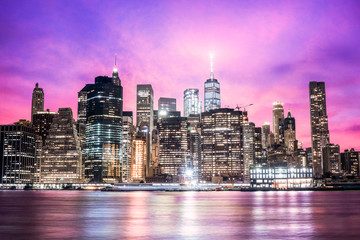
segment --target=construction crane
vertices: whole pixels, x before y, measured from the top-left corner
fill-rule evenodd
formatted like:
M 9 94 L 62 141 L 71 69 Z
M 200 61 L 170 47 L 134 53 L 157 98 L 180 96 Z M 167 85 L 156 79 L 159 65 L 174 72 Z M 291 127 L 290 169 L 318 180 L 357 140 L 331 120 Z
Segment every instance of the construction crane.
M 246 111 L 246 107 L 248 107 L 253 105 L 255 104 L 250 104 L 242 106 L 239 106 L 238 103 L 235 109 L 239 111 L 241 110 L 239 109 L 244 109 L 244 113 Z

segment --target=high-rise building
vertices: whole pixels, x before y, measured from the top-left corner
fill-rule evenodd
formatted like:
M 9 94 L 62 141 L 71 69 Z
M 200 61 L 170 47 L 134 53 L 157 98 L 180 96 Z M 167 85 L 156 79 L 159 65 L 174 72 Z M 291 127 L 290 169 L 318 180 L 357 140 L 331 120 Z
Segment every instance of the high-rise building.
M 141 125 L 148 126 L 150 132 L 152 130 L 153 122 L 153 101 L 154 95 L 152 87 L 150 84 L 138 84 L 137 87 L 137 122 L 136 126 L 138 127 Z
M 263 149 L 268 149 L 266 148 L 270 146 L 269 140 L 269 136 L 271 132 L 270 129 L 270 123 L 268 122 L 264 122 L 262 126 L 262 139 L 261 141 Z
M 147 157 L 147 148 L 146 144 L 147 140 L 147 136 L 138 132 L 134 139 L 132 140 L 131 155 L 131 180 L 135 182 L 144 181 L 146 176 L 145 175 L 145 169 Z
M 255 159 L 254 164 L 258 166 L 265 165 L 266 163 L 266 149 L 265 151 L 262 145 L 262 127 L 255 127 L 254 132 L 254 147 Z
M 217 109 L 221 107 L 220 96 L 220 84 L 217 79 L 214 78 L 213 67 L 213 59 L 211 55 L 211 64 L 210 79 L 207 79 L 205 83 L 204 84 L 204 111 L 206 112 L 212 110 Z
M 340 147 L 341 146 L 328 143 L 322 150 L 323 174 L 328 175 L 326 174 L 335 175 L 339 175 L 341 171 L 341 162 Z
M 306 153 L 306 166 L 311 167 L 313 167 L 312 160 L 312 149 L 313 148 L 309 147 L 305 149 Z
M 33 121 L 33 115 L 38 112 L 40 111 L 44 111 L 44 93 L 42 88 L 39 88 L 39 84 L 37 82 L 33 91 L 32 98 L 32 104 L 31 117 L 31 121 Z
M 190 115 L 187 117 L 188 135 L 188 147 L 190 162 L 191 167 L 192 166 L 192 170 L 193 175 L 192 176 L 193 180 L 198 181 L 201 175 L 201 122 L 200 115 Z
M 49 133 L 50 127 L 53 121 L 54 117 L 56 117 L 57 113 L 55 112 L 51 112 L 49 109 L 45 111 L 39 111 L 33 115 L 32 127 L 34 128 L 36 134 L 40 136 L 42 140 L 43 145 L 45 145 L 45 141 L 47 136 Z
M 78 139 L 75 120 L 73 118 L 72 112 L 71 108 L 59 108 L 58 114 L 54 118 L 50 128 L 49 133 L 45 141 L 45 144 L 42 150 L 40 170 L 40 182 L 45 183 L 80 183 L 82 180 L 82 167 L 80 143 Z
M 188 155 L 188 133 L 187 135 L 188 127 L 186 118 L 182 117 L 164 118 L 160 120 L 158 124 L 159 138 L 159 162 L 160 166 L 164 169 L 164 173 L 170 175 L 179 176 L 184 175 L 187 164 L 186 159 Z
M 181 116 L 181 112 L 179 111 L 173 111 L 159 110 L 154 110 L 153 113 L 154 122 L 153 120 L 154 126 L 157 126 L 159 119 L 164 118 L 179 117 Z
M 283 144 L 284 142 L 284 114 L 283 103 L 281 102 L 274 102 L 273 105 L 273 130 L 275 142 L 277 144 Z
M 86 125 L 87 117 L 86 107 L 87 105 L 87 95 L 90 90 L 91 92 L 92 86 L 94 84 L 87 84 L 82 90 L 78 92 L 78 108 L 77 121 L 78 125 L 80 123 Z
M 137 84 L 137 125 L 138 130 L 149 135 L 146 138 L 146 146 L 147 152 L 146 156 L 147 158 L 145 164 L 145 172 L 148 176 L 151 165 L 152 149 L 152 134 L 154 123 L 153 107 L 154 105 L 153 98 L 154 100 L 154 93 L 151 84 Z
M 131 180 L 131 145 L 133 137 L 134 137 L 135 129 L 133 125 L 133 112 L 131 111 L 124 111 L 123 114 L 123 118 L 122 139 L 122 157 L 121 170 L 122 182 L 130 182 Z
M 184 116 L 187 117 L 191 114 L 201 114 L 201 110 L 202 108 L 201 103 L 199 100 L 199 90 L 197 89 L 186 89 L 184 92 Z
M 12 125 L 0 125 L 0 171 L 1 178 L 0 182 L 5 183 L 22 184 L 33 183 L 33 181 L 35 170 L 35 157 L 36 153 L 35 144 L 36 135 L 34 129 L 29 126 L 20 124 L 16 124 Z
M 160 97 L 158 101 L 158 110 L 161 111 L 176 111 L 176 98 L 168 98 Z
M 201 147 L 202 151 L 201 162 L 201 180 L 204 181 L 211 182 L 215 179 L 221 178 L 226 181 L 232 182 L 240 180 L 243 180 L 243 175 L 244 171 L 243 166 L 243 139 L 242 128 L 243 112 L 239 111 L 234 111 L 234 109 L 220 108 L 221 109 L 212 110 L 208 112 L 204 112 L 201 117 Z
M 295 118 L 291 116 L 290 110 L 289 109 L 287 117 L 284 120 L 284 138 L 285 146 L 288 152 L 293 154 L 296 150 L 297 148 L 296 133 L 295 126 Z
M 352 176 L 360 176 L 360 168 L 359 170 L 360 162 L 360 153 L 359 151 L 355 151 L 353 148 L 349 150 L 345 150 L 342 154 L 341 152 L 341 160 L 342 170 L 343 170 L 345 174 Z
M 327 116 L 326 105 L 325 82 L 310 82 L 309 85 L 310 110 L 311 130 L 312 154 L 312 160 L 314 171 L 314 177 L 321 177 L 323 173 L 323 168 L 322 170 L 323 163 L 321 162 L 322 158 L 322 148 L 324 148 L 329 141 L 328 118 Z
M 40 163 L 42 152 L 43 146 L 45 146 L 45 141 L 49 133 L 51 125 L 53 121 L 54 117 L 56 117 L 57 113 L 55 112 L 51 112 L 48 108 L 47 111 L 38 111 L 37 113 L 33 114 L 33 119 L 32 126 L 38 136 L 36 138 L 36 142 L 35 144 L 36 150 L 35 167 L 34 182 L 40 182 Z
M 87 91 L 86 100 L 86 140 L 85 175 L 86 181 L 97 182 L 121 182 L 121 167 L 122 145 L 122 129 L 123 99 L 123 90 L 120 80 L 116 78 L 118 69 L 114 67 L 113 77 L 100 76 L 95 78 L 95 84 L 87 84 L 81 91 Z
M 243 145 L 244 157 L 243 155 L 244 163 L 244 181 L 249 183 L 250 179 L 249 173 L 250 167 L 254 166 L 255 160 L 255 147 L 254 142 L 255 128 L 255 124 L 251 122 L 245 121 L 244 121 L 242 125 L 243 131 Z

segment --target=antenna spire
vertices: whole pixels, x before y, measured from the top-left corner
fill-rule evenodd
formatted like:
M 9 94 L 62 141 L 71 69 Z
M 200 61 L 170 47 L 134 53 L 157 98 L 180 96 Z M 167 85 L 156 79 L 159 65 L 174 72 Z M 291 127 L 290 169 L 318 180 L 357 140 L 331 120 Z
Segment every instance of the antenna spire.
M 211 69 L 210 78 L 211 80 L 214 79 L 213 66 L 213 56 L 214 55 L 210 54 L 210 65 Z
M 115 65 L 116 67 L 117 54 L 116 52 L 115 55 Z

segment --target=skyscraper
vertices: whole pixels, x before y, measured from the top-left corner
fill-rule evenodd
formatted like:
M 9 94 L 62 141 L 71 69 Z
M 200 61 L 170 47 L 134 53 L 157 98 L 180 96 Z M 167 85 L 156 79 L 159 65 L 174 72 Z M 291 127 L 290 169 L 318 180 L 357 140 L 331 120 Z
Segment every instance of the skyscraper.
M 131 152 L 131 180 L 136 182 L 137 181 L 141 181 L 145 180 L 145 168 L 147 159 L 147 155 L 148 153 L 146 144 L 147 140 L 148 137 L 144 134 L 140 132 L 138 132 L 135 137 L 132 141 Z
M 284 114 L 283 103 L 281 102 L 274 102 L 273 105 L 273 130 L 275 141 L 276 144 L 280 144 L 284 143 L 284 128 L 283 130 L 284 124 Z
M 158 124 L 159 138 L 159 163 L 164 170 L 164 173 L 175 176 L 179 176 L 184 174 L 187 166 L 186 163 L 186 158 L 188 154 L 188 146 L 187 123 L 186 118 L 182 117 L 173 117 L 171 118 L 165 118 L 160 120 Z
M 322 148 L 324 148 L 329 141 L 328 118 L 327 116 L 326 105 L 325 82 L 310 82 L 309 85 L 310 110 L 311 130 L 312 154 L 312 160 L 314 172 L 314 177 L 320 177 L 323 173 L 322 152 Z
M 328 175 L 326 174 L 335 175 L 339 175 L 341 171 L 341 162 L 340 147 L 341 146 L 328 143 L 322 150 L 323 166 L 323 174 Z
M 146 139 L 146 151 L 147 151 L 146 155 L 145 170 L 147 176 L 151 167 L 152 147 L 152 134 L 154 123 L 153 107 L 154 103 L 153 104 L 154 95 L 152 87 L 150 84 L 137 84 L 137 125 L 138 130 L 148 135 L 144 138 Z
M 291 116 L 290 110 L 289 109 L 287 117 L 284 120 L 284 138 L 285 146 L 288 152 L 293 154 L 296 151 L 297 147 L 295 124 L 295 118 Z
M 255 131 L 255 124 L 251 122 L 246 121 L 242 123 L 243 133 L 243 137 L 244 165 L 244 181 L 246 182 L 250 182 L 249 169 L 254 165 L 255 161 L 255 147 L 254 143 Z
M 349 150 L 345 150 L 342 154 L 341 152 L 341 158 L 342 170 L 344 170 L 344 174 L 345 173 L 351 176 L 360 176 L 360 171 L 359 166 L 360 160 L 360 153 L 359 151 L 355 151 L 353 148 Z
M 38 112 L 40 111 L 44 111 L 44 94 L 43 89 L 38 87 L 39 86 L 37 82 L 36 85 L 33 91 L 32 98 L 32 104 L 31 117 L 31 121 L 33 121 L 33 115 Z
M 193 172 L 193 180 L 198 181 L 201 175 L 201 122 L 200 115 L 190 115 L 187 117 L 188 135 L 188 148 L 190 160 Z
M 208 112 L 204 112 L 201 117 L 201 147 L 202 151 L 201 162 L 201 177 L 202 181 L 212 182 L 214 179 L 221 178 L 226 181 L 231 182 L 243 180 L 243 138 L 242 128 L 243 112 L 239 111 L 234 111 L 234 109 L 220 108 L 221 109 L 212 110 Z
M 0 178 L 1 176 L 0 183 L 18 183 L 20 184 L 33 183 L 33 181 L 35 170 L 35 157 L 36 153 L 35 144 L 36 135 L 34 129 L 26 125 L 15 124 L 13 125 L 0 125 Z
M 36 134 L 37 134 L 41 137 L 43 145 L 45 145 L 45 141 L 47 136 L 49 133 L 50 128 L 54 118 L 57 114 L 56 112 L 52 112 L 49 110 L 45 111 L 39 111 L 33 115 L 32 127 L 34 128 Z
M 136 126 L 138 127 L 141 125 L 146 126 L 148 127 L 150 132 L 151 132 L 153 125 L 153 101 L 154 95 L 152 87 L 150 84 L 138 84 L 137 87 L 137 122 Z
M 77 134 L 76 125 L 73 117 L 71 108 L 59 108 L 58 114 L 54 118 L 50 128 L 49 133 L 45 141 L 45 145 L 42 150 L 40 170 L 40 181 L 43 183 L 80 183 L 82 180 L 82 167 L 80 143 Z
M 210 79 L 207 79 L 205 83 L 204 84 L 204 111 L 206 112 L 211 110 L 220 108 L 221 107 L 220 96 L 220 84 L 217 79 L 214 78 L 213 67 L 213 59 L 211 55 L 211 66 Z
M 77 122 L 78 124 L 82 124 L 86 125 L 87 118 L 86 114 L 87 114 L 86 110 L 87 102 L 87 98 L 88 90 L 89 92 L 92 88 L 92 84 L 87 84 L 82 90 L 78 92 L 78 107 Z
M 34 182 L 39 182 L 40 180 L 40 164 L 43 146 L 45 146 L 46 142 L 45 140 L 49 134 L 50 128 L 52 124 L 54 118 L 59 113 L 53 112 L 51 112 L 48 108 L 47 111 L 38 111 L 37 113 L 33 114 L 33 117 L 32 126 L 38 136 L 36 138 L 36 144 L 35 142 L 36 148 L 35 169 Z
M 130 182 L 131 180 L 131 145 L 133 137 L 134 137 L 135 129 L 133 125 L 133 112 L 131 111 L 124 111 L 123 113 L 123 117 L 122 138 L 122 157 L 121 170 L 122 182 Z
M 199 90 L 197 89 L 186 89 L 184 92 L 184 116 L 187 117 L 191 114 L 200 114 L 202 108 L 201 103 L 199 100 Z
M 270 145 L 269 140 L 269 136 L 271 131 L 270 130 L 270 122 L 264 122 L 262 126 L 262 133 L 261 137 L 262 137 L 261 141 L 263 149 L 268 149 L 266 148 Z
M 254 148 L 255 158 L 254 165 L 261 165 L 266 164 L 266 151 L 263 149 L 262 144 L 262 127 L 255 127 L 254 136 Z
M 159 111 L 163 110 L 168 112 L 171 111 L 176 111 L 176 98 L 168 98 L 160 97 L 158 101 L 158 109 Z
M 115 65 L 113 72 L 113 77 L 100 76 L 95 78 L 95 84 L 88 84 L 80 91 L 87 91 L 86 97 L 87 101 L 86 108 L 86 147 L 85 170 L 85 175 L 86 181 L 97 182 L 117 182 L 121 181 L 121 167 L 122 145 L 122 124 L 123 102 L 123 89 L 121 85 L 121 81 L 117 78 L 117 69 Z

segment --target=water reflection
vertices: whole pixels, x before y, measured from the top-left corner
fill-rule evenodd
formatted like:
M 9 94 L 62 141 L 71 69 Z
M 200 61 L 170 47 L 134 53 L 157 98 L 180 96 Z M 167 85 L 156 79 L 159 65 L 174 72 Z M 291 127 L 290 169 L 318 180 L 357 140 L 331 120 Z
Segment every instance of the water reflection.
M 104 239 L 240 239 L 289 239 L 300 238 L 315 239 L 324 238 L 349 239 L 358 237 L 360 233 L 358 225 L 360 218 L 360 192 L 177 192 L 173 193 L 161 192 L 100 192 L 78 191 L 0 191 L 0 233 L 1 239 Z
M 307 204 L 309 201 L 309 192 L 258 192 L 253 199 L 254 199 L 254 204 L 252 214 L 253 220 L 256 224 L 253 225 L 253 229 L 252 231 L 254 236 L 261 236 L 265 237 L 271 235 L 276 238 L 284 238 L 289 239 L 293 237 L 297 238 L 302 237 L 310 238 L 313 234 L 312 206 Z

